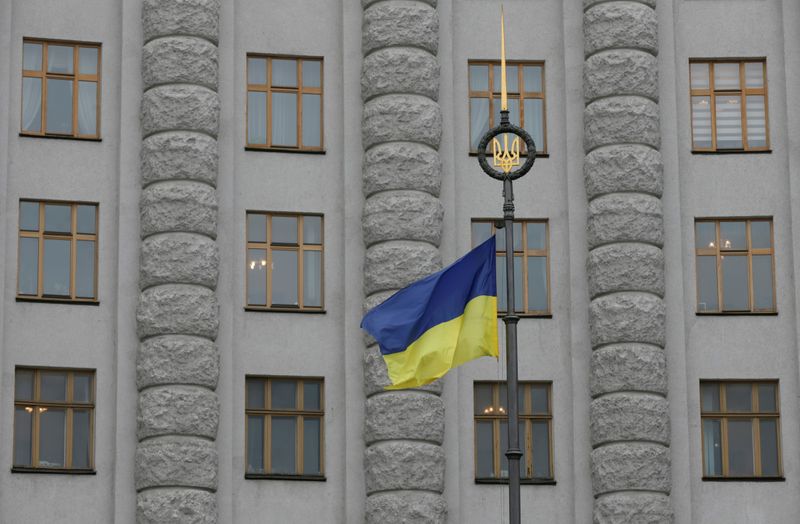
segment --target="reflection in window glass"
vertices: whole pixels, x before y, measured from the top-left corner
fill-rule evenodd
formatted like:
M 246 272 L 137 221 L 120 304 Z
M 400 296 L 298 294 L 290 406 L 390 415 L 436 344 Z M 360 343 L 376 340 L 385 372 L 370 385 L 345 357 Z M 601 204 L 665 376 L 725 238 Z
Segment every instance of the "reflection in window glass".
M 75 374 L 73 377 L 73 402 L 90 402 L 92 399 L 92 375 L 83 375 Z
M 697 271 L 698 307 L 698 311 L 704 312 L 709 311 L 715 311 L 719 310 L 718 295 L 717 270 L 717 258 L 714 256 L 701 256 L 697 258 Z
M 527 92 L 542 92 L 542 66 L 523 66 L 523 74 L 524 90 Z
M 753 249 L 769 249 L 772 243 L 771 238 L 771 222 L 763 220 L 751 221 L 751 241 Z
M 720 408 L 719 385 L 715 383 L 703 383 L 701 386 L 701 402 L 702 410 L 708 412 L 719 412 Z
M 257 84 L 262 85 L 267 84 L 267 63 L 266 59 L 260 58 L 248 58 L 248 84 Z
M 322 245 L 322 218 L 319 216 L 309 216 L 303 216 L 303 243 L 305 244 Z
M 747 412 L 752 411 L 752 386 L 748 383 L 730 383 L 726 385 L 726 410 L 729 412 Z
M 89 468 L 90 464 L 90 430 L 91 426 L 90 419 L 90 412 L 86 410 L 74 410 L 72 424 L 73 433 L 72 446 L 72 467 L 77 468 Z
M 249 249 L 247 263 L 247 303 L 251 305 L 266 305 L 267 271 L 267 255 L 266 250 L 253 249 Z
M 33 408 L 27 407 L 16 407 L 14 421 L 14 450 L 13 465 L 28 466 L 32 464 L 32 443 L 33 439 L 32 434 Z
M 303 408 L 306 410 L 313 410 L 317 411 L 321 409 L 321 384 L 314 382 L 304 382 L 303 387 L 303 392 L 304 404 Z
M 39 202 L 21 201 L 20 204 L 20 224 L 19 226 L 21 230 L 32 231 L 38 231 L 39 227 Z
M 247 409 L 263 409 L 266 407 L 265 402 L 265 381 L 260 379 L 247 378 L 246 383 Z
M 490 478 L 494 477 L 493 448 L 492 422 L 481 422 L 476 422 L 476 443 L 477 453 L 476 478 Z
M 34 374 L 32 370 L 22 370 L 18 369 L 15 374 L 15 399 L 20 400 L 32 400 L 34 397 Z
M 297 251 L 280 251 L 274 250 L 272 253 L 272 302 L 276 305 L 298 305 Z
M 254 242 L 265 243 L 267 240 L 267 219 L 266 215 L 252 213 L 247 215 L 247 238 L 248 242 Z
M 761 474 L 765 476 L 777 476 L 779 473 L 778 460 L 778 451 L 777 422 L 773 419 L 764 419 L 759 422 L 760 426 L 761 460 Z
M 96 233 L 96 206 L 90 205 L 79 205 L 77 208 L 77 232 L 83 234 L 92 234 Z
M 271 379 L 271 409 L 275 410 L 288 409 L 295 409 L 296 405 L 296 381 L 292 380 L 287 380 Z
M 488 91 L 489 80 L 488 79 L 488 67 L 484 65 L 469 65 L 469 74 L 470 90 L 475 91 Z

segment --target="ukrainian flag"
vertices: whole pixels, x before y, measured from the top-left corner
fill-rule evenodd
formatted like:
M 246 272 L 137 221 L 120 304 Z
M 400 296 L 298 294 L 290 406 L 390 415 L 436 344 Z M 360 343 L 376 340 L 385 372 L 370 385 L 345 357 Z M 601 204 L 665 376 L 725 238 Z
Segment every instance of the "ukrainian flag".
M 361 326 L 378 341 L 392 384 L 386 389 L 400 389 L 422 386 L 442 377 L 446 372 L 470 360 L 483 356 L 498 357 L 496 269 L 495 264 L 495 237 L 493 236 L 453 264 L 399 291 L 364 316 Z

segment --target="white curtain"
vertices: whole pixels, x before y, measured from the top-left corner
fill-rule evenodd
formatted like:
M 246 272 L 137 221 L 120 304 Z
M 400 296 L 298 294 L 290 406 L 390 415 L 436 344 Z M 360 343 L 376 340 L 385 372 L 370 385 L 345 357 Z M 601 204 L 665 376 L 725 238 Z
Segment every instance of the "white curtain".
M 26 78 L 23 79 L 23 130 L 28 131 L 37 132 L 41 131 L 41 106 L 42 102 L 41 87 L 41 80 L 38 78 Z
M 247 143 L 252 144 L 266 144 L 266 122 L 267 116 L 266 97 L 266 93 L 262 92 L 248 92 L 248 118 L 247 123 L 248 127 L 247 136 Z
M 297 146 L 297 95 L 293 93 L 272 92 L 272 145 L 279 146 Z
M 471 149 L 476 151 L 479 142 L 484 133 L 489 129 L 489 100 L 485 98 L 470 98 L 470 117 Z
M 78 115 L 78 124 L 79 134 L 84 135 L 95 135 L 97 131 L 96 105 L 97 101 L 97 84 L 94 82 L 88 82 L 80 81 L 79 86 Z

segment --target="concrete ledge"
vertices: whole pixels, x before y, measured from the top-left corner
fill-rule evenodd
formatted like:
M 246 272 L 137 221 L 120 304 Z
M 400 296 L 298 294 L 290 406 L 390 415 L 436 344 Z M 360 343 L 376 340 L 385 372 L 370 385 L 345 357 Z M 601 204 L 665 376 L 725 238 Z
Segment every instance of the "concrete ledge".
M 427 192 L 435 196 L 440 194 L 442 163 L 437 151 L 429 146 L 411 142 L 395 142 L 377 145 L 371 148 L 364 154 L 363 169 L 363 187 L 365 196 L 369 196 L 377 192 L 391 190 L 413 189 Z
M 437 445 L 427 443 L 411 441 L 391 441 L 378 443 L 366 448 L 364 460 L 366 489 L 368 494 L 390 490 L 423 490 L 441 493 L 444 488 L 444 476 L 445 458 L 443 448 Z
M 206 338 L 183 335 L 165 335 L 149 338 L 140 344 L 136 363 L 137 385 L 139 389 L 160 385 L 173 384 L 199 385 L 216 390 L 219 372 L 219 355 L 215 343 Z
M 392 0 L 372 4 L 364 10 L 362 24 L 362 49 L 364 56 L 380 48 L 395 46 L 403 46 L 418 47 L 436 55 L 438 50 L 439 26 L 439 21 L 436 9 L 430 5 L 411 0 Z
M 367 199 L 363 209 L 362 219 L 363 237 L 365 245 L 369 246 L 376 243 L 398 239 L 424 241 L 438 246 L 441 240 L 443 215 L 444 211 L 440 200 L 430 194 L 418 191 L 389 191 L 377 194 Z
M 391 47 L 379 50 L 366 56 L 362 65 L 361 84 L 362 98 L 366 100 L 381 95 L 396 93 L 407 93 L 425 96 L 437 101 L 439 92 L 439 62 L 435 55 L 417 48 Z

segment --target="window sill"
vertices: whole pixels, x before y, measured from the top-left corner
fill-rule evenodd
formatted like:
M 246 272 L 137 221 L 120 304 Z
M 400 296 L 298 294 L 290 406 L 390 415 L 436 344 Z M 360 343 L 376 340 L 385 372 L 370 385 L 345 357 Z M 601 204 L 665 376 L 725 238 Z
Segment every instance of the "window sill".
M 549 153 L 545 152 L 543 153 L 538 153 L 536 154 L 536 158 L 548 158 L 550 157 Z M 467 156 L 473 157 L 477 157 L 479 152 L 470 151 Z M 527 154 L 520 154 L 520 157 L 527 157 Z M 487 157 L 492 155 L 490 155 L 487 151 Z
M 79 141 L 94 142 L 102 142 L 102 138 L 98 137 L 84 137 L 65 135 L 41 134 L 32 134 L 21 132 L 19 134 L 20 137 L 35 138 L 58 139 L 75 140 Z
M 327 478 L 323 475 L 284 475 L 272 474 L 250 473 L 245 473 L 245 479 L 256 480 L 278 480 L 301 481 L 305 481 L 326 482 Z
M 325 149 L 319 150 L 311 150 L 291 148 L 265 147 L 262 147 L 244 146 L 245 151 L 270 152 L 301 154 L 321 155 L 325 155 L 326 153 Z
M 558 483 L 553 479 L 520 479 L 520 485 L 550 485 L 554 486 Z M 499 485 L 508 485 L 509 483 L 508 479 L 475 479 L 475 484 L 483 484 L 488 485 L 492 484 Z
M 248 311 L 266 313 L 283 313 L 306 314 L 326 314 L 326 310 L 322 309 L 308 309 L 276 308 L 271 308 L 251 306 L 245 306 L 243 310 Z
M 35 302 L 42 303 L 65 304 L 76 305 L 99 306 L 100 302 L 97 300 L 83 300 L 65 299 L 46 297 L 40 297 L 16 296 L 16 302 Z
M 785 482 L 786 478 L 782 476 L 776 477 L 715 477 L 703 476 L 702 479 L 704 481 L 715 482 Z
M 722 311 L 720 312 L 696 312 L 696 316 L 778 316 L 778 311 L 762 311 L 753 312 L 741 311 Z
M 11 467 L 11 473 L 38 474 L 51 474 L 74 475 L 96 475 L 96 470 L 92 469 L 45 468 L 41 467 L 36 468 L 32 467 L 16 466 Z
M 691 150 L 692 155 L 718 155 L 741 154 L 769 154 L 773 153 L 771 149 L 759 150 L 751 150 L 733 149 L 728 150 Z

